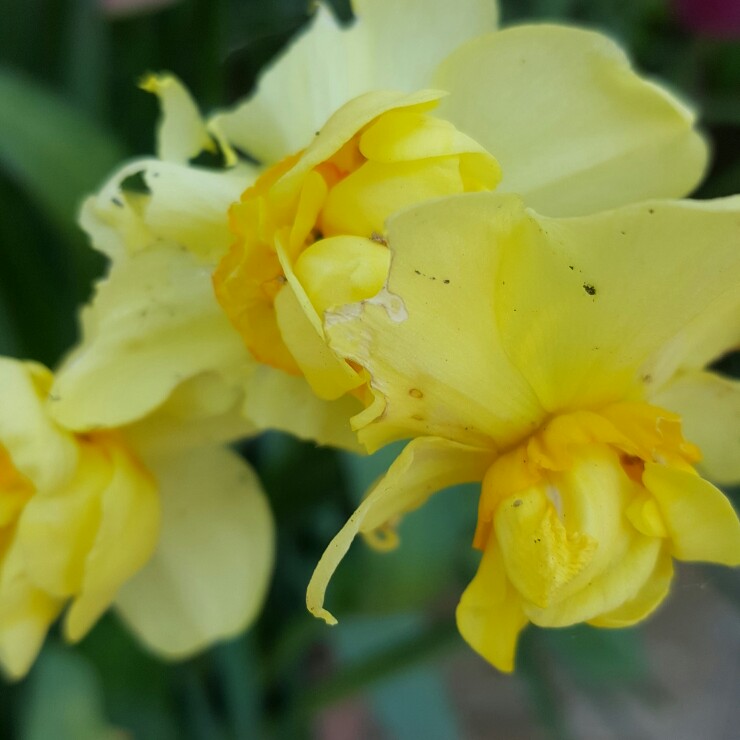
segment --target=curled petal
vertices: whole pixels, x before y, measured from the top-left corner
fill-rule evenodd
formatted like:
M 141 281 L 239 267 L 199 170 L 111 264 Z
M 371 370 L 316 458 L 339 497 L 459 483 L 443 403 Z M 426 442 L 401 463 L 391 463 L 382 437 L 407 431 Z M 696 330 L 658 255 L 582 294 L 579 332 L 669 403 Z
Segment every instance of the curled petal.
M 326 589 L 332 576 L 357 534 L 371 532 L 388 524 L 394 524 L 398 517 L 421 506 L 432 494 L 452 485 L 481 479 L 492 458 L 490 450 L 474 448 L 434 437 L 423 437 L 410 442 L 385 475 L 371 491 L 326 549 L 313 574 L 307 590 L 306 600 L 309 611 L 331 624 L 336 624 L 336 618 L 323 607 Z
M 508 580 L 500 550 L 492 537 L 475 576 L 463 594 L 456 611 L 457 625 L 462 636 L 471 647 L 499 670 L 509 673 L 513 671 L 516 646 L 519 634 L 528 622 L 521 605 L 521 598 Z
M 647 463 L 643 477 L 644 484 L 657 501 L 672 543 L 672 555 L 681 560 L 710 562 L 733 566 L 740 564 L 740 522 L 729 500 L 719 489 L 695 474 L 653 463 Z

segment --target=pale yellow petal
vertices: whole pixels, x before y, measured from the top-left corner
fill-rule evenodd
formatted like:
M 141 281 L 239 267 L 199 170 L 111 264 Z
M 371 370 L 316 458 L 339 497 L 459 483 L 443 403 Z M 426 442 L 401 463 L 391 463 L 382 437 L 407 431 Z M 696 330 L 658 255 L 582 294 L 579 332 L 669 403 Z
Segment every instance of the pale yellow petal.
M 26 573 L 22 553 L 11 545 L 10 550 L 5 553 L 0 566 L 0 669 L 12 680 L 22 678 L 29 670 L 40 650 L 49 628 L 61 610 L 65 601 L 53 597 L 35 586 L 29 579 Z
M 197 106 L 189 92 L 177 78 L 171 75 L 149 75 L 140 82 L 143 89 L 158 96 L 163 114 L 157 130 L 157 151 L 160 158 L 174 162 L 186 163 L 190 159 L 195 157 L 203 150 L 214 150 L 215 146 L 200 115 Z
M 495 292 L 500 282 L 499 263 L 512 238 L 510 231 L 518 216 L 516 200 L 474 194 L 441 200 L 405 211 L 388 220 L 388 242 L 393 256 L 387 288 L 376 297 L 326 314 L 325 330 L 334 351 L 366 368 L 378 400 L 371 419 L 367 414 L 355 422 L 362 440 L 372 451 L 393 439 L 425 434 L 447 437 L 473 446 L 506 445 L 539 425 L 543 413 L 531 389 L 504 351 L 495 312 Z
M 83 637 L 112 602 L 120 587 L 136 573 L 150 558 L 156 547 L 159 534 L 160 506 L 158 483 L 133 455 L 115 439 L 103 442 L 112 470 L 111 479 L 99 495 L 99 519 L 95 539 L 85 559 L 83 576 L 80 590 L 67 611 L 64 624 L 64 632 L 67 639 L 76 641 Z
M 67 482 L 75 471 L 78 457 L 77 448 L 70 434 L 58 428 L 49 417 L 45 409 L 45 402 L 50 390 L 52 375 L 47 369 L 35 363 L 28 363 L 9 358 L 1 357 L 0 365 L 0 446 L 6 450 L 15 468 L 29 479 L 37 488 L 47 491 Z
M 96 539 L 101 517 L 100 494 L 110 482 L 111 476 L 110 464 L 105 453 L 94 445 L 83 444 L 79 452 L 77 472 L 63 485 L 59 485 L 50 490 L 39 489 L 29 501 L 24 509 L 18 524 L 15 546 L 23 552 L 25 569 L 34 583 L 51 595 L 59 598 L 70 597 L 81 590 L 85 574 L 85 560 Z
M 457 624 L 461 635 L 472 648 L 499 670 L 510 674 L 514 669 L 515 653 L 519 634 L 528 621 L 522 609 L 520 597 L 508 580 L 500 551 L 492 538 L 485 551 L 476 575 L 464 592 L 456 611 Z
M 740 381 L 722 377 L 712 372 L 690 371 L 679 375 L 650 401 L 680 414 L 685 437 L 698 446 L 703 456 L 698 466 L 710 479 L 723 484 L 740 483 Z
M 277 295 L 274 302 L 276 316 L 281 335 L 306 380 L 318 397 L 327 400 L 334 400 L 363 383 L 362 377 L 343 360 L 332 352 L 324 338 L 319 316 L 287 261 L 284 257 L 281 261 L 288 281 Z
M 274 163 L 286 155 L 305 147 L 331 114 L 349 100 L 371 90 L 388 89 L 409 92 L 428 86 L 433 69 L 450 51 L 473 36 L 494 29 L 496 20 L 496 4 L 491 0 L 467 0 L 453 4 L 443 0 L 373 0 L 354 4 L 359 19 L 349 28 L 341 28 L 329 10 L 321 4 L 310 23 L 259 79 L 256 93 L 231 111 L 212 118 L 212 125 L 235 145 L 265 163 Z
M 244 387 L 252 371 L 235 368 L 235 373 L 207 372 L 195 376 L 179 384 L 166 401 L 150 414 L 124 428 L 127 440 L 135 451 L 147 456 L 169 454 L 186 449 L 232 442 L 256 434 L 259 430 L 255 422 L 243 414 Z
M 363 449 L 359 444 L 348 420 L 361 409 L 360 402 L 350 394 L 334 401 L 325 401 L 317 398 L 304 378 L 293 376 L 267 366 L 259 366 L 250 377 L 245 388 L 244 407 L 243 415 L 261 429 L 273 429 L 287 432 L 303 439 L 360 453 Z
M 490 451 L 467 446 L 434 437 L 422 437 L 409 443 L 384 476 L 374 487 L 326 549 L 313 574 L 307 590 L 306 601 L 309 611 L 331 624 L 337 623 L 335 617 L 323 607 L 326 589 L 333 574 L 359 532 L 368 533 L 385 526 L 394 526 L 401 516 L 419 507 L 433 494 L 449 486 L 466 482 L 481 480 L 492 459 Z
M 704 173 L 707 157 L 707 145 L 694 129 L 695 116 L 688 108 L 662 88 L 635 75 L 621 49 L 602 34 L 566 26 L 540 25 L 515 27 L 469 41 L 441 65 L 433 84 L 452 93 L 441 105 L 439 114 L 476 140 L 498 159 L 504 176 L 499 191 L 520 194 L 531 207 L 551 216 L 582 215 L 650 198 L 685 196 L 696 186 Z
M 51 397 L 51 414 L 64 425 L 80 430 L 104 426 L 119 426 L 139 419 L 164 401 L 181 382 L 204 372 L 221 372 L 227 368 L 249 368 L 252 360 L 215 300 L 210 280 L 210 269 L 190 254 L 174 245 L 161 244 L 157 249 L 139 253 L 114 265 L 110 276 L 99 283 L 93 302 L 82 311 L 82 341 L 64 361 L 57 374 Z
M 501 335 L 511 361 L 523 372 L 547 410 L 604 404 L 636 392 L 641 383 L 650 395 L 651 385 L 659 381 L 649 367 L 659 364 L 662 352 L 677 353 L 672 340 L 700 317 L 712 315 L 718 305 L 724 305 L 727 295 L 740 290 L 740 250 L 736 249 L 740 197 L 712 201 L 648 202 L 589 217 L 551 220 L 528 211 L 503 258 L 496 287 L 496 307 Z M 491 196 L 479 195 L 481 206 L 490 198 L 489 211 L 495 206 Z
M 122 167 L 112 175 L 96 195 L 88 197 L 84 202 L 80 211 L 79 224 L 89 237 L 91 246 L 113 260 L 124 258 L 130 252 L 140 251 L 157 239 L 142 219 L 142 211 L 148 196 L 122 188 L 127 178 L 137 175 L 147 169 L 153 160 L 137 160 Z
M 183 455 L 148 461 L 159 481 L 162 501 L 162 529 L 157 550 L 148 565 L 122 588 L 116 600 L 116 607 L 126 623 L 149 649 L 166 658 L 182 658 L 197 652 L 212 643 L 239 634 L 256 616 L 265 596 L 274 556 L 274 528 L 266 499 L 254 472 L 234 453 L 222 448 L 207 448 Z
M 228 228 L 228 209 L 253 182 L 258 170 L 250 165 L 242 164 L 232 169 L 215 171 L 163 161 L 154 160 L 147 163 L 143 176 L 150 191 L 142 210 L 142 218 L 156 238 L 181 245 L 198 256 L 214 263 L 225 253 L 233 238 Z
M 721 491 L 697 475 L 654 463 L 646 463 L 643 478 L 644 485 L 657 500 L 672 543 L 672 555 L 681 560 L 710 562 L 733 566 L 740 565 L 740 521 L 729 500 Z

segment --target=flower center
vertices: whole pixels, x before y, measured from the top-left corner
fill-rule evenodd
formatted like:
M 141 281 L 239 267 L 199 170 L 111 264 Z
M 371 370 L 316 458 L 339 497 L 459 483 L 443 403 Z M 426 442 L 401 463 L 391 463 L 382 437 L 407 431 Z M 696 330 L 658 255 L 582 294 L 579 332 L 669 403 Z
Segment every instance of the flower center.
M 494 188 L 500 177 L 498 165 L 482 148 L 449 123 L 428 114 L 435 101 L 396 107 L 368 116 L 365 95 L 348 104 L 334 115 L 310 147 L 267 170 L 230 210 L 230 227 L 237 239 L 214 273 L 214 286 L 218 300 L 257 360 L 298 375 L 303 371 L 298 348 L 285 330 L 287 310 L 277 298 L 284 290 L 292 290 L 319 335 L 323 313 L 334 306 L 360 301 L 375 296 L 385 283 L 390 261 L 385 232 L 385 219 L 398 210 L 433 198 Z
M 531 609 L 542 617 L 543 612 L 595 582 L 618 559 L 626 557 L 647 539 L 666 538 L 668 533 L 660 505 L 644 480 L 645 467 L 656 464 L 693 473 L 692 465 L 700 459 L 699 449 L 682 438 L 679 416 L 641 402 L 623 402 L 595 411 L 577 411 L 555 416 L 536 433 L 495 461 L 484 478 L 474 545 L 485 550 L 493 536 L 501 552 L 508 579 Z

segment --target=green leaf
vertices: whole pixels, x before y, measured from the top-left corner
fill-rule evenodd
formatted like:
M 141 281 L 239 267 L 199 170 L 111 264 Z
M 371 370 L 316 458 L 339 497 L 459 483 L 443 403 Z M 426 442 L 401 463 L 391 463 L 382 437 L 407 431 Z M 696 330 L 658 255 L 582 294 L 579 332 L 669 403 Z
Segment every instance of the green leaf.
M 30 80 L 7 69 L 0 69 L 0 166 L 30 193 L 44 208 L 47 214 L 64 230 L 76 232 L 75 218 L 81 198 L 100 184 L 102 179 L 124 156 L 123 150 L 113 138 L 84 114 L 51 92 L 37 85 Z
M 113 740 L 121 737 L 119 732 L 108 724 L 104 716 L 102 691 L 98 676 L 90 663 L 80 656 L 69 651 L 49 645 L 45 649 L 31 675 L 28 698 L 21 720 L 20 740 L 46 740 L 51 737 L 57 740 Z

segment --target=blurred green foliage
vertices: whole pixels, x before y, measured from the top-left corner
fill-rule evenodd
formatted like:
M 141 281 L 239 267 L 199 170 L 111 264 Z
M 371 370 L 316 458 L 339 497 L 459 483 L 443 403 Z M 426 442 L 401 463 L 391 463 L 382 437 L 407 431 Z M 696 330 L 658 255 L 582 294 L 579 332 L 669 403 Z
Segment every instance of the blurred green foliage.
M 29 677 L 18 685 L 0 685 L 0 738 L 75 740 L 122 737 L 207 740 L 270 736 L 298 738 L 310 735 L 322 710 L 362 691 L 376 723 L 390 737 L 456 738 L 462 731 L 442 679 L 447 660 L 464 649 L 453 622 L 454 602 L 475 569 L 476 554 L 467 547 L 475 520 L 476 490 L 463 488 L 447 491 L 401 525 L 402 550 L 381 557 L 364 547 L 354 547 L 332 586 L 332 603 L 346 618 L 334 632 L 309 616 L 303 607 L 306 582 L 325 545 L 349 515 L 369 483 L 386 468 L 396 449 L 362 460 L 272 434 L 245 445 L 243 451 L 260 472 L 280 524 L 276 573 L 263 616 L 250 633 L 179 665 L 162 664 L 141 651 L 111 614 L 105 617 L 78 649 L 64 648 L 53 634 Z M 155 12 L 121 16 L 106 15 L 94 0 L 0 0 L 0 333 L 0 352 L 53 364 L 75 339 L 75 309 L 89 294 L 91 279 L 105 268 L 75 225 L 77 205 L 124 157 L 152 152 L 157 101 L 137 89 L 136 81 L 147 71 L 169 70 L 184 79 L 205 111 L 232 103 L 250 91 L 261 68 L 310 17 L 308 0 L 182 0 Z M 503 0 L 504 24 L 534 19 L 569 20 L 605 30 L 626 46 L 639 69 L 661 78 L 697 104 L 716 152 L 700 198 L 737 192 L 740 176 L 740 44 L 697 37 L 677 24 L 666 0 Z M 598 631 L 580 627 L 561 631 L 529 630 L 523 641 L 517 677 L 530 700 L 532 728 L 540 723 L 550 737 L 572 737 L 562 707 L 558 675 L 570 675 L 577 690 L 600 695 L 642 687 L 650 678 L 639 631 Z M 738 578 L 724 571 L 711 580 L 738 604 Z M 335 0 L 336 14 L 345 21 L 352 19 L 348 0 Z M 739 376 L 736 355 L 719 369 Z

